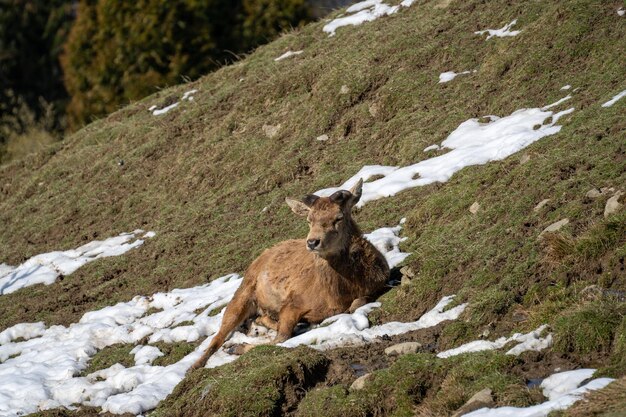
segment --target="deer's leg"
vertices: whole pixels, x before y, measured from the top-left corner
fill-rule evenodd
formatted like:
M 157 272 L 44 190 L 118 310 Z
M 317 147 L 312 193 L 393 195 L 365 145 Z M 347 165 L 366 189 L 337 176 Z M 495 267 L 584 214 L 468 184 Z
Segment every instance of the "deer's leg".
M 294 328 L 298 323 L 302 316 L 302 311 L 294 307 L 289 305 L 285 305 L 280 311 L 279 316 L 277 334 L 272 344 L 276 344 L 284 342 L 292 336 Z
M 192 366 L 190 370 L 198 369 L 205 365 L 209 357 L 215 353 L 222 345 L 231 332 L 241 324 L 245 320 L 252 316 L 256 312 L 256 308 L 253 296 L 254 291 L 254 287 L 244 282 L 235 294 L 225 311 L 219 331 L 214 336 L 209 345 L 203 354 Z
M 267 328 L 277 331 L 278 329 L 278 322 L 272 319 L 268 316 L 267 315 L 264 315 L 257 317 L 258 318 L 254 321 L 258 324 Z
M 353 313 L 359 308 L 363 306 L 369 302 L 368 298 L 366 297 L 361 297 L 354 300 L 348 310 L 348 312 L 352 314 Z

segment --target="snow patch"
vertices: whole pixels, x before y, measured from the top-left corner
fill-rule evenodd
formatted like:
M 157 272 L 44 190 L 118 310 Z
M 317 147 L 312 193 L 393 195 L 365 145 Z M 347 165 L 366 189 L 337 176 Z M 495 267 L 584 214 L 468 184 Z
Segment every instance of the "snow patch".
M 560 90 L 562 91 L 565 90 L 569 90 L 571 87 L 571 85 L 566 85 L 562 87 L 561 88 Z
M 156 116 L 168 113 L 171 110 L 177 107 L 180 103 L 181 102 L 176 102 L 172 104 L 161 109 L 154 109 L 152 112 L 154 116 Z
M 320 196 L 328 196 L 341 189 L 349 189 L 357 183 L 360 178 L 364 180 L 362 196 L 358 204 L 359 208 L 370 201 L 391 196 L 408 189 L 437 182 L 447 182 L 453 174 L 465 167 L 485 164 L 492 161 L 502 160 L 544 137 L 558 133 L 562 127 L 556 124 L 561 117 L 574 111 L 574 107 L 555 113 L 547 109 L 569 98 L 565 98 L 543 108 L 520 109 L 506 117 L 488 116 L 489 121 L 483 124 L 477 119 L 470 119 L 464 122 L 441 143 L 441 148 L 451 149 L 447 153 L 404 167 L 375 165 L 365 166 L 352 177 L 339 186 L 320 190 L 315 193 Z M 367 183 L 370 178 L 380 174 L 384 177 Z
M 425 148 L 424 148 L 423 152 L 427 152 L 435 150 L 440 150 L 440 146 L 436 144 L 434 144 L 429 146 Z
M 439 76 L 439 83 L 445 83 L 450 81 L 460 75 L 469 74 L 473 72 L 471 71 L 465 71 L 458 73 L 453 72 L 455 71 L 450 71 L 442 73 Z
M 135 363 L 136 365 L 151 364 L 155 359 L 164 355 L 157 347 L 151 346 L 147 346 L 139 345 L 132 349 L 130 353 L 134 355 Z
M 579 385 L 591 377 L 595 371 L 594 369 L 582 369 L 574 371 L 568 371 L 554 374 L 543 381 L 541 385 L 544 393 L 548 399 L 546 402 L 525 408 L 517 407 L 482 408 L 473 412 L 466 414 L 465 417 L 542 417 L 547 416 L 550 412 L 558 410 L 565 410 L 583 397 L 583 395 L 591 391 L 602 389 L 614 380 L 610 378 L 602 378 L 594 379 L 582 386 Z
M 413 4 L 414 0 L 403 0 L 400 5 L 392 6 L 382 2 L 384 0 L 365 0 L 354 4 L 346 9 L 347 15 L 342 14 L 325 25 L 322 30 L 332 36 L 334 36 L 337 29 L 344 26 L 356 26 L 366 22 L 370 22 L 384 16 L 395 14 L 402 7 L 409 7 Z
M 286 52 L 280 56 L 274 59 L 275 62 L 277 62 L 293 56 L 299 55 L 303 53 L 305 51 L 301 50 L 297 51 L 291 51 L 291 50 Z
M 550 400 L 554 400 L 563 396 L 579 387 L 582 382 L 591 378 L 595 372 L 595 369 L 578 369 L 580 370 L 567 371 L 554 374 L 542 381 L 541 386 L 544 396 Z
M 517 19 L 514 19 L 513 21 L 503 27 L 499 29 L 489 29 L 473 32 L 476 34 L 480 35 L 488 33 L 486 40 L 488 40 L 495 36 L 498 37 L 508 37 L 517 36 L 522 30 L 514 31 L 510 31 L 513 25 L 517 24 Z
M 446 358 L 465 353 L 499 349 L 512 342 L 517 342 L 518 344 L 505 353 L 508 355 L 518 355 L 526 351 L 539 351 L 551 346 L 553 339 L 551 333 L 541 338 L 541 334 L 547 329 L 547 325 L 543 325 L 531 332 L 525 334 L 517 333 L 510 337 L 502 337 L 494 341 L 480 340 L 470 342 L 458 347 L 441 352 L 436 355 L 440 358 Z
M 623 9 L 625 8 L 621 8 L 617 10 L 617 14 L 620 16 L 624 16 L 626 14 L 626 10 Z
M 352 314 L 341 314 L 324 320 L 320 326 L 300 335 L 293 337 L 279 346 L 292 347 L 306 345 L 319 350 L 325 350 L 347 345 L 354 346 L 365 344 L 385 335 L 392 336 L 434 326 L 444 321 L 457 319 L 467 306 L 462 304 L 444 311 L 447 306 L 453 301 L 454 295 L 443 298 L 434 308 L 426 313 L 417 321 L 408 323 L 392 322 L 370 327 L 367 315 L 374 309 L 380 307 L 380 303 L 371 303 L 361 307 Z
M 21 338 L 28 340 L 32 338 L 41 336 L 44 333 L 46 325 L 42 322 L 37 322 L 35 323 L 21 323 L 8 328 L 1 332 L 0 333 L 0 345 L 8 344 L 14 340 Z
M 625 96 L 626 96 L 626 90 L 624 90 L 616 95 L 610 100 L 602 104 L 602 108 L 603 107 L 607 108 L 612 106 L 614 104 L 619 100 Z
M 566 101 L 572 98 L 571 94 L 566 96 L 553 103 L 545 106 L 540 109 L 544 111 L 557 106 Z
M 159 109 L 154 105 L 147 110 L 151 111 L 154 116 L 156 116 L 168 113 L 171 110 L 177 107 L 181 102 L 186 101 L 193 101 L 194 99 L 193 95 L 199 91 L 197 89 L 193 89 L 184 93 L 180 101 L 174 103 L 167 106 L 163 108 Z
M 374 245 L 385 257 L 391 269 L 392 268 L 398 265 L 406 259 L 411 253 L 407 253 L 401 252 L 399 248 L 399 244 L 407 239 L 406 237 L 400 238 L 399 234 L 406 219 L 402 218 L 398 226 L 392 227 L 386 227 L 380 228 L 363 236 Z
M 0 270 L 0 295 L 12 293 L 22 288 L 41 283 L 49 285 L 55 282 L 60 275 L 69 275 L 84 265 L 97 259 L 105 257 L 118 256 L 123 254 L 129 250 L 143 244 L 145 242 L 137 236 L 143 233 L 143 230 L 138 230 L 131 233 L 123 233 L 118 236 L 109 238 L 102 241 L 94 241 L 73 249 L 65 251 L 56 251 L 42 254 L 32 257 L 17 267 L 11 267 L 4 264 Z M 154 237 L 154 232 L 148 232 L 144 237 Z M 151 236 L 146 236 L 151 233 Z

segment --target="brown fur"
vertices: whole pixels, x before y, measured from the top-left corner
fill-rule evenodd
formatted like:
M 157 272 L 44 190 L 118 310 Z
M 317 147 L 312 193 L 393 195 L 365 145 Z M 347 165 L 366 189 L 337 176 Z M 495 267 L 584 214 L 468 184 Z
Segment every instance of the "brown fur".
M 278 331 L 273 343 L 280 343 L 291 337 L 294 327 L 301 321 L 318 323 L 333 315 L 354 310 L 367 302 L 370 297 L 377 296 L 383 289 L 389 277 L 389 267 L 383 255 L 365 238 L 351 216 L 351 210 L 361 196 L 362 180 L 350 191 L 339 191 L 330 197 L 306 196 L 303 202 L 287 199 L 288 203 L 294 212 L 307 217 L 311 228 L 306 239 L 284 241 L 265 251 L 250 265 L 244 275 L 244 280 L 226 309 L 221 327 L 202 356 L 192 368 L 202 367 L 210 356 L 223 344 L 228 335 L 244 321 L 257 315 L 257 321 Z M 313 242 L 320 242 L 313 250 L 309 247 Z

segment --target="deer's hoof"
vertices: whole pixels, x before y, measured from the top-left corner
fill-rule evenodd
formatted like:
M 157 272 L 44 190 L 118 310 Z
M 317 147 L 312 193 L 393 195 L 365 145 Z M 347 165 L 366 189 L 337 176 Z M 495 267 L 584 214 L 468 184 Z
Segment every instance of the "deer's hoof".
M 255 346 L 250 344 L 244 343 L 239 343 L 241 344 L 236 344 L 230 347 L 226 350 L 228 354 L 237 355 L 242 355 L 250 350 Z

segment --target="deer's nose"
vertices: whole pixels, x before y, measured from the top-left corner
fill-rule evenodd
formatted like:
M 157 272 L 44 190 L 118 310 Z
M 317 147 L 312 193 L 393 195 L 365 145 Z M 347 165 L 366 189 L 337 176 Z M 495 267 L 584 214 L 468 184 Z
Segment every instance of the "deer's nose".
M 307 242 L 307 246 L 309 250 L 314 250 L 318 247 L 320 243 L 320 239 L 308 239 Z

